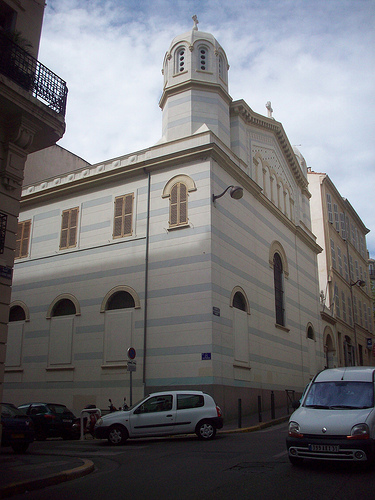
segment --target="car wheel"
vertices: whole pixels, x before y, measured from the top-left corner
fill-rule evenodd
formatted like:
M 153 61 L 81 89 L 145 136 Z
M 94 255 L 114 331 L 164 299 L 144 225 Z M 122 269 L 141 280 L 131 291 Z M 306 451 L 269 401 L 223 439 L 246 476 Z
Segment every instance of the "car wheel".
M 199 438 L 203 440 L 209 440 L 214 438 L 216 434 L 216 429 L 214 425 L 211 422 L 207 421 L 203 421 L 198 424 L 197 428 L 196 433 Z
M 115 445 L 121 445 L 125 443 L 128 437 L 128 433 L 126 429 L 123 426 L 119 425 L 113 425 L 109 430 L 108 436 L 108 440 L 110 444 Z
M 296 457 L 290 456 L 289 455 L 289 460 L 292 465 L 296 466 L 300 466 L 303 462 L 303 458 Z
M 17 453 L 25 453 L 27 450 L 29 446 L 29 443 L 13 443 L 11 446 L 14 452 Z

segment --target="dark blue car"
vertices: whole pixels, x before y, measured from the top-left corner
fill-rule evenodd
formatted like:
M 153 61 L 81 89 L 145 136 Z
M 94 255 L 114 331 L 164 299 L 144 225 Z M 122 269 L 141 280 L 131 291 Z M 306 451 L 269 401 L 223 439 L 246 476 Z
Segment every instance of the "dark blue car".
M 15 406 L 13 404 L 5 403 L 1 403 L 1 415 L 2 433 L 1 446 L 11 446 L 16 453 L 24 453 L 28 448 L 30 443 L 34 441 L 35 436 L 34 425 L 31 419 L 23 413 Z

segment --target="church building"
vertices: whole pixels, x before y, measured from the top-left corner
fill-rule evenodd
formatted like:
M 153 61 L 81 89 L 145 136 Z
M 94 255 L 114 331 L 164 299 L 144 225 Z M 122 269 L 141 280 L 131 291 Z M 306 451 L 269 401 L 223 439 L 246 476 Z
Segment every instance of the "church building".
M 235 417 L 239 398 L 245 414 L 257 410 L 258 395 L 267 408 L 272 390 L 277 406 L 286 404 L 286 390 L 301 392 L 310 378 L 325 365 L 320 312 L 317 255 L 321 250 L 311 230 L 310 199 L 306 164 L 295 154 L 281 123 L 272 118 L 272 107 L 267 103 L 268 117 L 255 113 L 244 100 L 233 101 L 228 90 L 229 63 L 225 52 L 213 35 L 198 30 L 196 17 L 191 30 L 174 38 L 163 61 L 162 134 L 157 145 L 92 165 L 57 146 L 28 157 L 34 168 L 23 189 L 19 220 L 5 372 L 4 398 L 17 404 L 39 400 L 63 403 L 77 411 L 90 403 L 106 409 L 109 397 L 118 407 L 125 398 L 133 403 L 145 394 L 167 388 L 200 389 L 212 395 L 222 408 L 226 419 Z

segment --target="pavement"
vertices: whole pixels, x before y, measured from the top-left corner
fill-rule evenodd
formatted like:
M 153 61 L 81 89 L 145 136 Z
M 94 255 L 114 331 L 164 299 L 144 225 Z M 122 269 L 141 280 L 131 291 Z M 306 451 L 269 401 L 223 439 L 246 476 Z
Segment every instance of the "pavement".
M 95 468 L 94 462 L 85 458 L 76 457 L 80 444 L 84 445 L 85 441 L 75 441 L 75 456 L 64 453 L 59 455 L 53 448 L 50 452 L 46 448 L 33 450 L 33 443 L 25 454 L 15 454 L 11 448 L 0 448 L 0 499 L 5 498 L 50 486 L 75 479 L 91 473 Z M 275 415 L 271 415 L 270 411 L 263 412 L 261 416 L 261 422 L 259 422 L 259 415 L 255 414 L 247 416 L 242 416 L 241 421 L 237 419 L 227 423 L 219 433 L 231 433 L 252 432 L 287 421 L 290 415 L 285 415 L 286 411 L 276 409 Z

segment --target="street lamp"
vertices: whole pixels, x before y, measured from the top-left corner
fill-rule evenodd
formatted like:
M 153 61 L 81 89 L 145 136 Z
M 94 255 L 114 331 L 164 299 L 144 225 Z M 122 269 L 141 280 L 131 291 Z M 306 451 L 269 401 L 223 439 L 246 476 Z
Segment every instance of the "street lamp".
M 358 279 L 357 281 L 350 284 L 351 287 L 356 285 L 362 288 L 366 285 L 366 282 L 362 280 Z
M 230 188 L 230 195 L 233 199 L 238 200 L 242 198 L 243 194 L 243 188 L 239 186 L 235 186 L 231 185 L 226 188 L 220 195 L 212 195 L 212 200 L 214 203 L 216 199 L 221 198 Z

